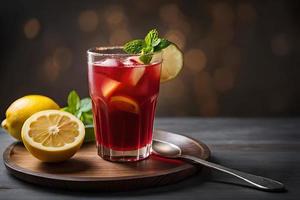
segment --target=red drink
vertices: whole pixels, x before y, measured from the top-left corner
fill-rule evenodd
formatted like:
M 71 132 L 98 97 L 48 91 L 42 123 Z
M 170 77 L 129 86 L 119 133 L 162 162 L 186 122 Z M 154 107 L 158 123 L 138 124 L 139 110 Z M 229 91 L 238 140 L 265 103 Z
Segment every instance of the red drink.
M 97 146 L 99 155 L 105 159 L 120 161 L 129 161 L 143 159 L 149 155 L 152 141 L 153 122 L 154 118 L 156 104 L 159 90 L 161 63 L 157 62 L 145 65 L 136 61 L 138 57 L 117 57 L 115 58 L 105 58 L 89 64 L 89 81 L 90 95 L 92 99 L 93 105 L 94 122 Z

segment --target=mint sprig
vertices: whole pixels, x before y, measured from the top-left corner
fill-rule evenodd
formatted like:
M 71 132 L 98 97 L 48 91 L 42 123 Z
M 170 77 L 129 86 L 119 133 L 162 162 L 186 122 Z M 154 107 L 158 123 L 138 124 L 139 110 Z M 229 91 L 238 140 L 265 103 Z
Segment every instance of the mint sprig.
M 144 40 L 138 39 L 137 40 L 133 40 L 129 42 L 124 45 L 124 49 L 127 53 L 134 54 L 140 53 L 145 46 L 146 48 L 146 44 Z
M 74 90 L 69 93 L 67 102 L 68 104 L 68 106 L 61 109 L 64 111 L 68 112 L 72 114 L 82 121 L 85 125 L 88 125 L 93 124 L 92 105 L 91 100 L 90 98 L 86 98 L 80 99 L 80 98 L 76 91 L 74 91 Z
M 157 30 L 155 29 L 151 29 L 145 37 L 144 40 L 140 39 L 133 40 L 126 43 L 123 48 L 124 51 L 129 54 L 141 54 L 139 58 L 144 64 L 148 64 L 151 60 L 154 52 L 157 52 L 167 47 L 172 43 L 166 39 L 160 38 L 159 39 L 159 34 Z

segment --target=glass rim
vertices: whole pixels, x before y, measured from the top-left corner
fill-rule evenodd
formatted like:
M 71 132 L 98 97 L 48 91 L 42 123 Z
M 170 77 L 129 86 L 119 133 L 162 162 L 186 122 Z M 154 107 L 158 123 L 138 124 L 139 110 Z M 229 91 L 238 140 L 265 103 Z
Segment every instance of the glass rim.
M 139 56 L 143 54 L 140 53 L 134 54 L 129 54 L 124 51 L 124 53 L 104 53 L 104 51 L 115 50 L 122 50 L 123 48 L 123 46 L 101 46 L 99 47 L 93 47 L 88 49 L 87 52 L 88 55 L 99 56 L 118 56 L 122 57 L 133 56 Z M 144 54 L 143 55 L 153 55 L 156 54 L 161 53 L 161 51 L 157 51 L 159 52 L 156 52 Z M 103 50 L 103 54 L 102 52 Z

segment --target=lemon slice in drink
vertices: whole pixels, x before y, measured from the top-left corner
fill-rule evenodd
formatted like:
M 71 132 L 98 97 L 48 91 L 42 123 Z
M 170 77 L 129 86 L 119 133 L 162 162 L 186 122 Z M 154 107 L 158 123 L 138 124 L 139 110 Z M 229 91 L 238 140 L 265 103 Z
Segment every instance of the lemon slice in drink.
M 22 128 L 21 134 L 23 142 L 27 150 L 35 157 L 42 161 L 47 162 L 56 162 L 63 161 L 73 156 L 80 147 L 83 142 L 85 134 L 85 129 L 84 125 L 81 121 L 71 114 L 63 111 L 55 110 L 44 110 L 46 111 L 41 111 L 34 114 L 26 120 Z
M 162 50 L 162 60 L 163 58 L 161 72 L 160 82 L 165 82 L 175 78 L 179 73 L 181 70 L 183 66 L 183 54 L 178 47 L 174 44 L 170 44 L 168 47 Z
M 124 96 L 112 96 L 110 100 L 110 105 L 119 110 L 123 111 L 138 114 L 140 110 L 139 106 L 136 101 L 128 97 Z

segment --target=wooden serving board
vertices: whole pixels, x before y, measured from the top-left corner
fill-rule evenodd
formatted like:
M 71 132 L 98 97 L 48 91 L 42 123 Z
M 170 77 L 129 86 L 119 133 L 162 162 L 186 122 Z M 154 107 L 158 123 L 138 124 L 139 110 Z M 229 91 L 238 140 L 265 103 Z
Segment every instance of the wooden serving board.
M 200 169 L 199 167 L 180 160 L 168 159 L 152 155 L 147 159 L 142 161 L 129 163 L 119 163 L 106 161 L 97 156 L 95 144 L 91 143 L 84 144 L 78 152 L 69 160 L 59 163 L 44 163 L 33 157 L 25 148 L 22 143 L 14 143 L 5 150 L 3 156 L 4 164 L 9 171 L 18 178 L 28 182 L 50 187 L 55 187 L 76 190 L 125 190 L 156 186 L 174 183 L 187 177 L 195 173 Z M 156 130 L 154 133 L 154 138 L 176 144 L 181 147 L 184 153 L 196 156 L 204 159 L 208 159 L 210 155 L 210 151 L 206 145 L 200 142 L 185 136 L 164 131 Z

